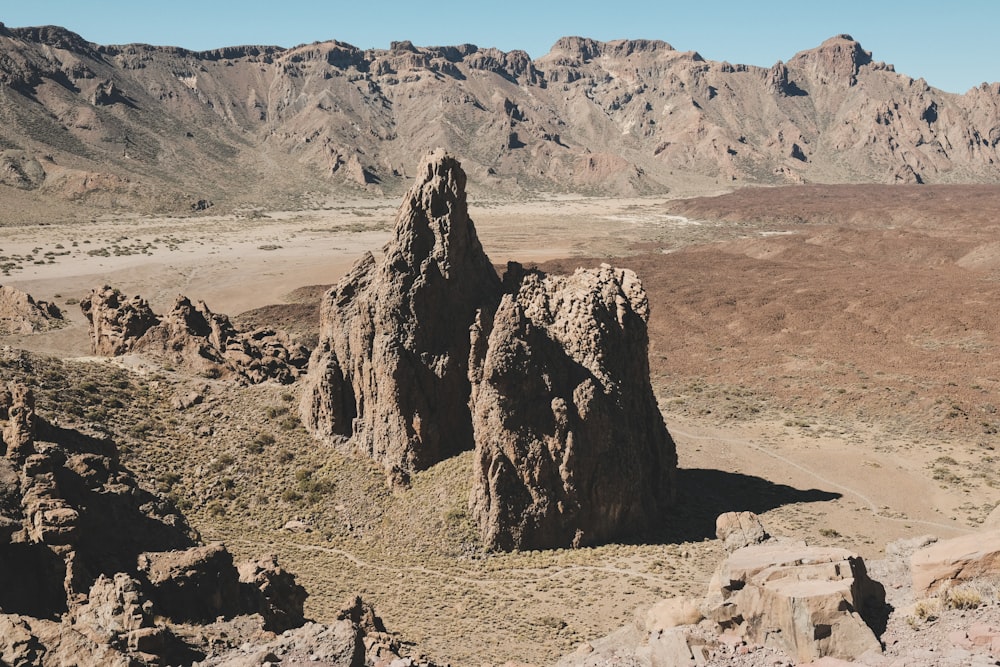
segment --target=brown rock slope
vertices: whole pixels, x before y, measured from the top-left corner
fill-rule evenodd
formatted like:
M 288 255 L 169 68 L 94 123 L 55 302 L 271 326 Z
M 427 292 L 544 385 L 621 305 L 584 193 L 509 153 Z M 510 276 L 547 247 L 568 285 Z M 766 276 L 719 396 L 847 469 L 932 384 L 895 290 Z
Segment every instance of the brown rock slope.
M 249 205 L 296 206 L 318 202 L 329 189 L 398 190 L 415 171 L 413 156 L 439 145 L 464 156 L 471 180 L 484 188 L 511 193 L 567 190 L 623 194 L 658 190 L 695 179 L 767 183 L 800 182 L 996 182 L 1000 176 L 1000 86 L 984 84 L 961 95 L 936 90 L 881 63 L 847 35 L 839 35 L 770 68 L 708 61 L 695 52 L 678 52 L 665 42 L 644 40 L 597 41 L 579 37 L 560 38 L 547 55 L 533 61 L 526 54 L 473 46 L 419 47 L 403 40 L 386 49 L 362 50 L 336 40 L 293 47 L 243 46 L 199 52 L 137 44 L 100 47 L 63 28 L 0 28 L 0 110 L 6 120 L 0 132 L 0 195 L 19 204 L 18 218 L 44 215 L 29 204 L 49 203 L 66 211 L 125 206 L 145 210 L 231 209 Z
M 605 267 L 561 278 L 510 266 L 502 287 L 477 238 L 465 201 L 465 176 L 455 158 L 436 151 L 421 165 L 421 177 L 405 199 L 397 217 L 395 238 L 384 248 L 382 260 L 367 253 L 323 299 L 320 342 L 313 354 L 302 404 L 303 423 L 322 439 L 358 451 L 382 464 L 394 482 L 475 445 L 477 461 L 471 503 L 487 547 L 505 549 L 581 545 L 604 541 L 653 527 L 672 498 L 676 454 L 649 385 L 646 326 L 648 308 L 643 288 L 633 273 Z
M 145 300 L 138 296 L 127 299 L 116 289 L 104 285 L 82 300 L 80 306 L 90 323 L 90 332 L 93 350 L 97 355 L 112 356 L 131 353 L 149 354 L 168 362 L 208 376 L 232 376 L 243 382 L 255 384 L 269 380 L 287 384 L 293 382 L 307 362 L 307 351 L 282 332 L 260 327 L 248 332 L 237 331 L 226 315 L 213 313 L 202 300 L 193 305 L 187 297 L 179 296 L 172 310 L 163 317 L 155 315 Z

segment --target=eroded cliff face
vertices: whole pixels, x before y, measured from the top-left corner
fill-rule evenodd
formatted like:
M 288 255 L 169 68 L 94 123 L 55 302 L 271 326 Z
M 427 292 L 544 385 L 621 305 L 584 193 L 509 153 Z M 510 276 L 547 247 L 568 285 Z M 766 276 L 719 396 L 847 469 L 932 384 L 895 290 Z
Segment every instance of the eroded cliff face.
M 500 549 L 590 545 L 655 527 L 673 498 L 676 451 L 659 413 L 649 382 L 646 296 L 635 273 L 606 266 L 565 276 L 550 276 L 511 264 L 501 284 L 479 242 L 466 208 L 464 174 L 456 160 L 440 150 L 427 158 L 396 219 L 396 235 L 378 259 L 367 253 L 323 300 L 320 342 L 312 357 L 302 405 L 303 423 L 322 439 L 380 462 L 393 483 L 405 482 L 412 473 L 467 449 L 477 449 L 471 506 L 488 548 Z
M 488 307 L 499 299 L 500 281 L 483 250 L 467 210 L 464 175 L 456 159 L 436 151 L 421 164 L 418 182 L 407 194 L 397 216 L 394 239 L 387 244 L 379 261 L 367 253 L 338 285 L 325 295 L 322 306 L 320 342 L 310 362 L 310 380 L 303 403 L 303 421 L 317 434 L 331 440 L 351 436 L 351 445 L 385 466 L 392 476 L 401 478 L 472 447 L 472 429 L 468 401 L 469 326 L 479 308 Z
M 938 90 L 879 61 L 849 35 L 836 35 L 819 46 L 768 66 L 715 62 L 660 41 L 562 38 L 541 58 L 469 45 L 424 48 L 402 40 L 385 49 L 362 50 L 336 40 L 293 47 L 240 46 L 202 52 L 145 45 L 98 46 L 62 28 L 0 28 L 0 81 L 6 86 L 0 109 L 9 122 L 0 128 L 0 195 L 23 205 L 0 210 L 0 216 L 25 216 L 28 202 L 44 202 L 65 212 L 129 208 L 136 211 L 230 211 L 248 206 L 291 207 L 321 203 L 317 192 L 402 192 L 427 146 L 442 146 L 464 157 L 470 178 L 479 188 L 501 194 L 577 191 L 623 196 L 695 184 L 714 189 L 723 183 L 998 182 L 1000 174 L 1000 86 L 987 83 L 960 95 Z
M 471 506 L 485 544 L 492 549 L 530 549 L 594 544 L 648 530 L 661 521 L 673 499 L 677 452 L 660 415 L 649 381 L 647 323 L 649 302 L 635 273 L 604 265 L 596 270 L 579 269 L 572 276 L 554 276 L 510 266 L 504 280 L 508 289 L 492 319 L 481 316 L 473 330 L 472 407 L 476 446 Z

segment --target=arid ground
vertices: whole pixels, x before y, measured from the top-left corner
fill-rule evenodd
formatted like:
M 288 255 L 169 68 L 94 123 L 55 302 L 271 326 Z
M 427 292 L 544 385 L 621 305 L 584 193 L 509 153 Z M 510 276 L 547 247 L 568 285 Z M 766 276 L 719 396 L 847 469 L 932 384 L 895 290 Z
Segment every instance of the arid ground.
M 340 455 L 314 442 L 297 421 L 297 386 L 240 387 L 127 358 L 113 362 L 91 359 L 86 324 L 76 302 L 104 282 L 147 299 L 161 313 L 182 293 L 242 322 L 286 327 L 308 341 L 315 333 L 318 286 L 333 284 L 363 250 L 377 250 L 387 238 L 397 201 L 357 200 L 325 209 L 235 217 L 97 219 L 90 223 L 30 225 L 0 229 L 1 281 L 64 307 L 71 323 L 54 332 L 5 338 L 4 345 L 69 360 L 63 363 L 6 349 L 0 364 L 5 376 L 28 373 L 41 390 L 40 409 L 61 422 L 97 423 L 121 446 L 123 460 L 142 480 L 174 498 L 207 540 L 222 539 L 240 557 L 271 549 L 311 592 L 306 613 L 326 621 L 347 597 L 359 593 L 374 604 L 389 628 L 438 659 L 465 665 L 515 660 L 542 664 L 628 621 L 638 607 L 675 593 L 701 594 L 721 551 L 714 537 L 714 518 L 723 511 L 753 509 L 775 533 L 849 547 L 873 558 L 894 538 L 931 533 L 945 538 L 973 530 L 1000 500 L 1000 360 L 1000 290 L 1000 186 L 814 186 L 742 191 L 716 198 L 548 199 L 517 204 L 470 201 L 485 250 L 498 265 L 513 260 L 564 270 L 604 261 L 636 270 L 651 299 L 650 359 L 655 391 L 680 454 L 680 507 L 657 534 L 598 548 L 505 554 L 482 554 L 467 515 L 469 454 L 417 474 L 411 490 L 392 493 L 375 467 Z M 172 396 L 200 390 L 205 402 L 183 411 L 171 407 Z

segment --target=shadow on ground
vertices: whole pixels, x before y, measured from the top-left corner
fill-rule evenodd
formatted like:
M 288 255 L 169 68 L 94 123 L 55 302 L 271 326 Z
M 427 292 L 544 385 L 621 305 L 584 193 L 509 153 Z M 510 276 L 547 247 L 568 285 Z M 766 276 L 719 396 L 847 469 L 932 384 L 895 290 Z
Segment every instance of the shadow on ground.
M 774 483 L 763 478 L 718 470 L 696 469 L 677 469 L 677 505 L 669 517 L 659 538 L 666 542 L 700 541 L 706 538 L 714 539 L 716 518 L 723 513 L 733 511 L 751 511 L 758 514 L 790 504 L 831 501 L 840 498 L 842 494 L 816 489 L 801 490 L 787 485 Z

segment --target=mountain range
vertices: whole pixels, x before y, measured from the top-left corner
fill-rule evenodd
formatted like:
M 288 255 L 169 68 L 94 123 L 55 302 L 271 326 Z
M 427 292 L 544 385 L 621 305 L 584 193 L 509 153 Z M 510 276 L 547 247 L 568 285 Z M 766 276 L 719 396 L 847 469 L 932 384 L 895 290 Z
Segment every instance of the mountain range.
M 543 57 L 474 46 L 418 47 L 403 40 L 386 49 L 362 50 L 334 40 L 293 47 L 239 46 L 199 52 L 143 44 L 97 45 L 60 26 L 13 28 L 0 25 L 0 200 L 5 221 L 102 212 L 175 213 L 210 209 L 223 212 L 321 206 L 336 197 L 396 194 L 405 188 L 421 155 L 441 146 L 461 159 L 475 191 L 504 198 L 568 192 L 619 196 L 753 184 L 828 183 L 994 183 L 1000 181 L 1000 83 L 985 83 L 961 95 L 940 91 L 879 61 L 848 35 L 838 35 L 769 68 L 709 61 L 692 51 L 679 52 L 663 41 L 562 38 Z

